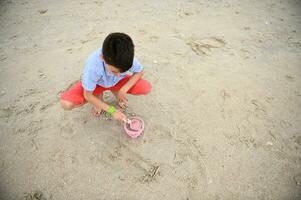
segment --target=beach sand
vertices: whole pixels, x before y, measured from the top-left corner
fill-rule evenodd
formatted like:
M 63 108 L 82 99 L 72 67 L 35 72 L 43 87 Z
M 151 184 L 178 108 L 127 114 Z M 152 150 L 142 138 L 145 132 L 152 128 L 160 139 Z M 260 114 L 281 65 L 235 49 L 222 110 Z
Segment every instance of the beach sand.
M 70 200 L 85 199 L 128 200 L 178 200 L 223 199 L 228 200 L 245 199 L 301 199 L 301 2 L 297 0 L 230 1 L 214 0 L 172 0 L 160 1 L 142 0 L 87 1 L 1 0 L 0 5 L 0 194 L 0 200 L 27 199 L 36 192 L 37 199 Z M 80 78 L 85 61 L 90 54 L 101 46 L 103 40 L 111 31 L 129 33 L 135 44 L 135 54 L 145 68 L 144 78 L 151 82 L 153 89 L 148 96 L 129 96 L 128 115 L 136 115 L 144 119 L 146 127 L 143 135 L 135 140 L 126 136 L 120 124 L 103 116 L 96 118 L 90 113 L 91 105 L 65 112 L 59 105 L 59 96 L 69 86 Z M 105 93 L 105 101 L 111 104 L 117 104 L 110 93 Z

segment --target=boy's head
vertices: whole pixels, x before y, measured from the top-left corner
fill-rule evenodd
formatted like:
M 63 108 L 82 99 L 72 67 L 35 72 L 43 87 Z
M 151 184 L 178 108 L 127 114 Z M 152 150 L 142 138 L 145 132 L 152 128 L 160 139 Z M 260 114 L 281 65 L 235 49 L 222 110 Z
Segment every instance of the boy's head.
M 134 56 L 134 45 L 132 39 L 127 35 L 123 33 L 110 33 L 105 39 L 103 43 L 102 50 L 103 58 L 106 63 L 107 64 L 114 68 L 121 73 L 126 71 L 130 69 L 132 65 Z

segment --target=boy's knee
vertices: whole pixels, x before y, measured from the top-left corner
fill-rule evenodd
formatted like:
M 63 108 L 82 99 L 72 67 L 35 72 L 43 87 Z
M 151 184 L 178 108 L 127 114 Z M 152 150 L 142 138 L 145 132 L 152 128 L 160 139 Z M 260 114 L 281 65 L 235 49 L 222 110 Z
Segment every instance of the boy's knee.
M 145 94 L 143 95 L 146 95 L 151 92 L 152 88 L 152 85 L 148 82 L 146 80 L 143 93 Z
M 60 101 L 60 102 L 63 109 L 66 110 L 72 110 L 74 107 L 74 105 L 70 102 L 63 100 Z
M 132 94 L 141 95 L 147 95 L 149 92 L 150 94 L 150 92 L 152 88 L 151 84 L 148 81 L 144 80 L 140 80 L 139 84 L 138 84 L 139 86 L 135 88 L 132 92 L 134 93 Z

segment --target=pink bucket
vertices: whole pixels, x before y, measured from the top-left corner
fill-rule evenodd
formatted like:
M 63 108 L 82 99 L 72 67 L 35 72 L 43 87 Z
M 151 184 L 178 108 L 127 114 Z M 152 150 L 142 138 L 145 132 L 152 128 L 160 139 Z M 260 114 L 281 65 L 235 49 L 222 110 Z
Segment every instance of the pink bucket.
M 124 129 L 127 135 L 131 137 L 132 138 L 136 138 L 140 135 L 141 135 L 144 129 L 145 125 L 144 126 L 144 122 L 141 118 L 137 117 L 133 117 L 129 119 L 129 123 L 124 123 Z

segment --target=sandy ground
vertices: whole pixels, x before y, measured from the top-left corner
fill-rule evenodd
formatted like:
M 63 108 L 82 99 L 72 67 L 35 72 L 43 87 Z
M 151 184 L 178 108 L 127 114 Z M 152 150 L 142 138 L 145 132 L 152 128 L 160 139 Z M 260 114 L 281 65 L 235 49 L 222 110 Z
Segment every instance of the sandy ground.
M 301 199 L 301 2 L 297 0 L 276 0 L 194 1 L 174 0 L 160 1 L 142 0 L 90 1 L 0 0 L 0 7 L 0 160 L 0 200 L 22 199 L 35 191 L 39 191 L 45 199 L 62 200 L 120 199 L 131 200 L 145 199 L 150 200 L 249 199 Z M 68 112 L 62 110 L 59 104 L 59 94 L 73 82 L 79 79 L 86 57 L 99 47 L 107 34 L 115 31 L 126 32 L 132 37 L 136 45 L 136 55 L 145 67 L 145 78 L 153 84 L 151 95 L 139 97 L 130 96 L 128 115 L 133 113 L 143 118 L 147 126 L 143 136 L 137 139 L 130 139 L 123 133 L 121 125 L 114 121 L 107 121 L 104 117 L 96 118 L 90 114 L 90 105 Z M 116 102 L 108 92 L 105 99 L 111 104 Z

